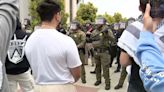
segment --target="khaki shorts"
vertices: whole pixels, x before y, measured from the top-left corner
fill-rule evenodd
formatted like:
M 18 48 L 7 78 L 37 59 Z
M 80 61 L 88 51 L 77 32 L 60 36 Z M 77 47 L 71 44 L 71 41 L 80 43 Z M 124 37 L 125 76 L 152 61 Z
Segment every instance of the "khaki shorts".
M 11 90 L 11 92 L 18 92 L 18 88 L 20 87 L 22 91 L 23 92 L 34 92 L 34 81 L 32 77 L 31 72 L 29 69 L 27 72 L 21 74 L 15 75 L 8 75 L 10 74 L 7 75 L 9 82 L 9 86 Z M 19 87 L 18 85 L 19 83 Z
M 36 85 L 35 90 L 35 92 L 77 92 L 76 87 L 72 84 L 64 84 L 62 85 Z

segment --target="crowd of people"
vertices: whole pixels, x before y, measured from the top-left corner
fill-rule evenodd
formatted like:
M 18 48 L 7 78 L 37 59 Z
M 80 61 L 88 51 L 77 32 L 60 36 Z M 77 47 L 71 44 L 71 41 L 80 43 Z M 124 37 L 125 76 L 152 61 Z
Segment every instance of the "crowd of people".
M 110 90 L 111 86 L 110 69 L 115 58 L 118 65 L 114 72 L 116 73 L 121 71 L 120 78 L 117 85 L 116 84 L 115 89 L 119 89 L 123 87 L 126 76 L 129 75 L 128 81 L 129 83 L 127 92 L 162 92 L 164 88 L 163 83 L 164 60 L 163 56 L 164 36 L 163 31 L 164 19 L 164 1 L 162 0 L 157 1 L 153 0 L 140 0 L 139 10 L 143 13 L 137 20 L 131 18 L 126 22 L 122 22 L 111 24 L 110 25 L 106 23 L 106 19 L 102 17 L 97 17 L 94 23 L 88 22 L 83 26 L 76 20 L 72 21 L 69 26 L 68 30 L 64 29 L 60 24 L 61 20 L 61 6 L 56 2 L 52 0 L 46 0 L 40 3 L 40 4 L 37 8 L 37 12 L 41 20 L 40 25 L 35 29 L 33 33 L 27 33 L 22 27 L 19 18 L 17 17 L 18 13 L 18 0 L 1 0 L 0 3 L 0 51 L 0 92 L 18 92 L 18 84 L 23 92 L 77 92 L 76 88 L 74 84 L 76 82 L 81 78 L 81 82 L 85 84 L 87 75 L 86 74 L 85 65 L 88 65 L 88 60 L 90 57 L 92 67 L 96 68 L 92 71 L 90 71 L 91 74 L 95 74 L 96 79 L 93 85 L 97 86 L 102 83 L 102 76 L 105 81 L 105 90 Z M 25 29 L 28 29 L 30 24 L 29 20 L 27 20 Z

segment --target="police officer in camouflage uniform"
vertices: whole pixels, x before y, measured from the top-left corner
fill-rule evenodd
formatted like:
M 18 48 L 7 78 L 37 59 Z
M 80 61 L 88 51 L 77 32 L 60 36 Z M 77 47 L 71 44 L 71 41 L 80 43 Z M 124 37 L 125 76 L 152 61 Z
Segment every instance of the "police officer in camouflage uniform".
M 110 79 L 109 70 L 109 66 L 111 55 L 109 53 L 109 46 L 112 41 L 114 41 L 114 37 L 112 32 L 109 28 L 109 27 L 104 24 L 106 24 L 106 20 L 102 17 L 98 17 L 96 20 L 97 27 L 96 30 L 94 30 L 91 37 L 93 42 L 92 42 L 94 49 L 94 55 L 96 66 L 96 78 L 97 80 L 94 85 L 97 86 L 101 84 L 101 76 L 102 78 L 101 71 L 101 66 L 103 70 L 103 74 L 105 81 L 105 85 L 106 83 L 105 89 L 108 90 L 110 89 Z
M 122 65 L 122 69 L 121 73 L 118 84 L 114 87 L 114 89 L 118 89 L 122 88 L 127 75 L 126 67 L 123 67 Z M 133 18 L 132 18 L 128 19 L 128 20 L 125 27 L 121 27 L 119 28 L 123 30 L 119 31 L 119 33 L 118 40 L 120 38 L 123 32 L 124 29 L 125 31 L 126 26 L 130 25 L 131 23 L 135 22 L 135 19 Z M 120 52 L 124 50 L 122 50 L 120 49 L 119 55 L 120 57 Z M 119 58 L 118 57 L 118 59 L 119 59 Z
M 94 30 L 92 25 L 89 21 L 87 24 L 86 22 L 86 39 L 85 52 L 86 52 L 85 55 L 85 64 L 88 64 L 88 58 L 91 57 L 91 63 L 93 67 L 94 65 L 94 56 L 93 58 L 94 53 L 94 49 L 92 45 L 92 40 L 90 38 L 93 31 Z
M 86 83 L 85 69 L 84 64 L 85 66 L 85 49 L 86 37 L 85 33 L 81 30 L 80 24 L 76 21 L 75 21 L 71 23 L 70 29 L 71 31 L 69 35 L 72 39 L 73 37 L 73 39 L 75 42 L 77 46 L 79 52 L 80 58 L 82 62 L 81 71 L 81 79 L 82 83 Z

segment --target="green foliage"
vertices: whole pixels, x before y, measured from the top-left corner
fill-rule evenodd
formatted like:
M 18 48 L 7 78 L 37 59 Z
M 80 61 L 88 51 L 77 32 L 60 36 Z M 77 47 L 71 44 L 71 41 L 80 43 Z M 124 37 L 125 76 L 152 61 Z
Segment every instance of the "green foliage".
M 107 20 L 107 22 L 111 24 L 115 22 L 115 21 L 114 17 L 106 13 L 102 16 Z
M 127 18 L 123 18 L 121 14 L 119 13 L 115 13 L 113 16 L 108 14 L 109 13 L 104 13 L 106 14 L 96 16 L 99 17 L 100 16 L 105 18 L 109 24 L 111 24 L 119 22 L 126 22 L 127 20 Z
M 128 19 L 126 17 L 122 19 L 123 22 L 127 22 Z
M 30 15 L 32 19 L 31 20 L 31 26 L 32 28 L 36 25 L 40 23 L 40 17 L 39 19 L 38 15 L 36 11 L 37 7 L 41 1 L 44 1 L 42 0 L 30 0 L 30 5 L 29 9 L 30 11 Z
M 115 20 L 115 22 L 119 22 L 122 21 L 122 15 L 119 13 L 115 13 L 113 17 Z
M 92 22 L 94 22 L 96 17 L 97 9 L 97 8 L 93 6 L 93 4 L 89 2 L 90 3 L 84 4 L 80 4 L 80 6 L 77 12 L 77 15 L 76 20 L 77 20 L 82 24 L 89 21 Z
M 33 30 L 34 26 L 35 26 L 39 24 L 40 24 L 40 19 L 36 11 L 37 8 L 39 4 L 43 1 L 45 0 L 30 0 L 30 5 L 29 9 L 30 11 L 30 15 L 32 19 L 31 20 L 31 27 Z M 62 18 L 61 23 L 63 27 L 66 27 L 67 26 L 66 21 L 67 23 L 68 13 L 67 15 L 64 11 L 64 0 L 53 0 L 59 3 L 61 7 L 62 11 L 61 12 Z

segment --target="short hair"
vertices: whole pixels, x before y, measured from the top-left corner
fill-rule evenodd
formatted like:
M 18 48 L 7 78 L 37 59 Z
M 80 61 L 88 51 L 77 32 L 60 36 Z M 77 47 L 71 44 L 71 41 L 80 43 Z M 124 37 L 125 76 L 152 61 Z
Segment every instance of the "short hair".
M 151 8 L 150 14 L 152 18 L 159 17 L 160 18 L 164 18 L 164 0 L 140 0 L 140 7 L 142 12 L 144 13 L 146 9 L 146 4 L 150 2 Z
M 142 12 L 144 13 L 146 9 L 146 4 L 150 1 L 148 0 L 140 0 L 140 7 Z
M 56 2 L 52 0 L 46 0 L 42 2 L 41 2 L 39 6 L 37 7 L 37 11 L 40 17 L 41 21 L 50 21 L 48 22 L 52 21 L 53 18 L 55 14 L 56 14 L 61 11 L 61 9 L 60 5 Z

